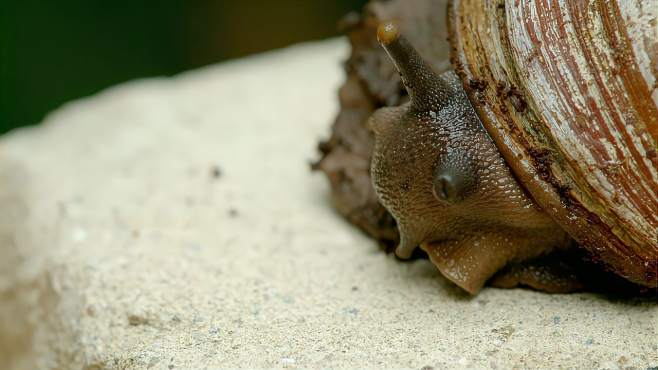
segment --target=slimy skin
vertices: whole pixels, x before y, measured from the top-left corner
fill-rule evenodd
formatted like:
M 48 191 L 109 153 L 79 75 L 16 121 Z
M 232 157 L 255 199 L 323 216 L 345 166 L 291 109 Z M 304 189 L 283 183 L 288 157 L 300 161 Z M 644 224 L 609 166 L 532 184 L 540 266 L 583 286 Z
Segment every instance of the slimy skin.
M 378 38 L 400 72 L 411 101 L 401 106 L 380 109 L 371 118 L 370 124 L 376 138 L 371 169 L 372 181 L 380 200 L 397 221 L 401 238 L 395 254 L 401 258 L 409 258 L 418 245 L 428 253 L 431 260 L 446 277 L 470 293 L 475 295 L 495 273 L 509 264 L 522 262 L 572 245 L 572 239 L 528 197 L 516 180 L 474 111 L 456 74 L 450 71 L 438 76 L 403 36 L 394 22 L 386 22 L 379 27 Z

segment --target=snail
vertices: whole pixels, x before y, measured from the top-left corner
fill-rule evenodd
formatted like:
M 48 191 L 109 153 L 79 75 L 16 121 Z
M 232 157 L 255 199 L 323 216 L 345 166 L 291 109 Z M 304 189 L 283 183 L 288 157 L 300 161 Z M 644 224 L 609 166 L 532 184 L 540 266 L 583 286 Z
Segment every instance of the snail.
M 375 137 L 369 173 L 378 199 L 395 219 L 400 236 L 394 254 L 405 260 L 420 246 L 444 276 L 469 293 L 476 294 L 492 277 L 499 286 L 515 286 L 521 279 L 529 287 L 558 293 L 580 288 L 539 263 L 541 257 L 577 249 L 584 250 L 591 262 L 634 284 L 655 290 L 658 280 L 658 8 L 640 0 L 594 2 L 567 0 L 549 2 L 500 0 L 450 0 L 447 12 L 452 69 L 441 73 L 421 55 L 401 31 L 400 21 L 385 20 L 377 27 L 377 39 L 397 69 L 410 99 L 404 104 L 377 109 L 367 121 Z M 496 274 L 512 265 L 522 267 L 502 276 Z

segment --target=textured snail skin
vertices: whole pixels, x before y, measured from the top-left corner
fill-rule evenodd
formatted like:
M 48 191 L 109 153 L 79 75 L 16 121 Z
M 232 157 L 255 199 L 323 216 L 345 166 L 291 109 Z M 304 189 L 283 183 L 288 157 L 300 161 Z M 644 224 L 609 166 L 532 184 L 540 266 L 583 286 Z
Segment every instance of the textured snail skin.
M 396 254 L 401 258 L 408 258 L 418 245 L 425 250 L 432 261 L 445 276 L 470 293 L 477 293 L 489 278 L 509 263 L 527 260 L 557 249 L 569 248 L 572 244 L 571 238 L 526 195 L 513 176 L 492 140 L 484 129 L 469 101 L 456 74 L 452 71 L 437 76 L 402 35 L 395 23 L 389 22 L 379 27 L 378 38 L 398 69 L 411 98 L 410 102 L 399 107 L 379 109 L 371 118 L 370 124 L 376 138 L 371 171 L 373 184 L 382 203 L 398 222 L 401 238 Z

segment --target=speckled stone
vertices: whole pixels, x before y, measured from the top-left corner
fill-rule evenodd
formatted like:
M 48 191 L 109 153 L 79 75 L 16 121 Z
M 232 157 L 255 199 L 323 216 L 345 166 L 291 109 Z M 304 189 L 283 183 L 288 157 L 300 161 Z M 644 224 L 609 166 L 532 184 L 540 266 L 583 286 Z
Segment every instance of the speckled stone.
M 0 368 L 169 369 L 233 367 L 271 367 L 530 368 L 645 369 L 658 366 L 658 308 L 654 302 L 616 299 L 592 294 L 550 295 L 524 290 L 486 289 L 471 298 L 444 279 L 428 261 L 400 262 L 382 253 L 375 244 L 333 212 L 325 177 L 310 172 L 308 163 L 317 157 L 315 143 L 327 134 L 337 108 L 336 91 L 343 77 L 340 62 L 348 52 L 345 40 L 333 40 L 284 50 L 187 73 L 176 77 L 132 82 L 66 106 L 49 116 L 41 126 L 15 132 L 0 139 Z

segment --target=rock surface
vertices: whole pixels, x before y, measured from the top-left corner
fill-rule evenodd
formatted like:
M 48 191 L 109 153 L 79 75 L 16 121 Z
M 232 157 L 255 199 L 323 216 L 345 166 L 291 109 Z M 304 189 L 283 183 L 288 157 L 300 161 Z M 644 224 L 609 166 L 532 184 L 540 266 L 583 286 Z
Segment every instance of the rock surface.
M 336 214 L 329 202 L 329 188 L 323 176 L 310 173 L 308 163 L 317 157 L 316 141 L 328 135 L 330 122 L 337 109 L 336 92 L 343 78 L 340 63 L 349 52 L 344 39 L 302 46 L 196 71 L 172 78 L 137 81 L 69 105 L 49 116 L 41 126 L 15 132 L 0 139 L 0 360 L 0 369 L 141 368 L 164 369 L 231 367 L 298 367 L 575 368 L 649 368 L 658 365 L 658 308 L 653 301 L 620 299 L 590 294 L 550 295 L 524 290 L 486 289 L 476 297 L 468 297 L 440 276 L 428 260 L 400 263 Z

